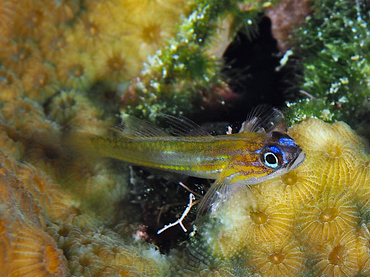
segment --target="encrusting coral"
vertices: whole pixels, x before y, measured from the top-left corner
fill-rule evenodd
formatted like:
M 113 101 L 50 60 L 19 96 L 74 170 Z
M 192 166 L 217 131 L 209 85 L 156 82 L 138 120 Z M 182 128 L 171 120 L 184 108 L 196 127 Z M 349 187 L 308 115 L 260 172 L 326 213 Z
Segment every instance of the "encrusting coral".
M 369 245 L 367 241 L 370 226 L 368 212 L 370 208 L 368 198 L 363 196 L 369 194 L 368 144 L 355 134 L 345 123 L 339 122 L 331 125 L 313 118 L 291 128 L 289 133 L 303 149 L 307 155 L 303 165 L 283 176 L 252 186 L 226 202 L 211 221 L 198 227 L 199 237 L 194 237 L 187 247 L 200 249 L 200 256 L 213 257 L 217 260 L 226 260 L 234 266 L 234 275 L 239 277 L 237 269 L 241 267 L 253 277 L 255 273 L 259 276 L 365 276 L 369 269 Z M 193 274 L 200 272 L 193 268 Z
M 1 62 L 0 64 L 5 76 L 0 96 L 4 100 L 13 99 L 22 95 L 43 104 L 61 89 L 89 90 L 96 82 L 105 81 L 107 88 L 116 87 L 118 82 L 127 81 L 132 77 L 138 75 L 142 68 L 141 64 L 151 55 L 161 47 L 165 45 L 169 38 L 175 34 L 175 24 L 180 21 L 180 15 L 188 12 L 189 8 L 186 3 L 161 1 L 144 1 L 139 4 L 128 1 L 49 1 L 41 0 L 37 1 L 24 0 L 20 1 L 2 1 L 0 18 L 2 35 L 0 45 L 2 50 L 0 54 Z M 114 73 L 113 80 L 109 80 L 108 73 Z M 15 90 L 16 84 L 21 87 L 21 91 Z M 112 58 L 120 57 L 113 63 Z M 115 49 L 110 49 L 113 44 Z M 148 13 L 147 17 L 142 15 Z
M 333 121 L 347 103 L 358 105 L 368 93 L 350 94 L 347 99 L 339 96 L 357 81 L 362 85 L 368 81 L 368 66 L 365 49 L 369 43 L 362 3 L 352 5 L 343 18 L 330 10 L 331 21 L 321 25 L 319 39 L 326 48 L 321 52 L 326 67 L 316 73 L 308 58 L 304 60 L 304 88 L 310 96 L 311 88 L 326 96 L 291 103 L 291 122 L 304 121 L 288 130 L 307 155 L 305 162 L 298 168 L 280 177 L 246 188 L 228 199 L 212 217 L 199 218 L 185 242 L 176 242 L 170 252 L 161 254 L 157 247 L 139 240 L 144 238 L 155 243 L 148 230 L 159 226 L 140 226 L 145 209 L 158 210 L 163 207 L 145 206 L 145 195 L 165 194 L 166 189 L 155 193 L 134 179 L 126 165 L 85 159 L 61 143 L 70 132 L 79 131 L 106 136 L 108 127 L 116 123 L 119 109 L 153 119 L 160 110 L 172 113 L 187 111 L 211 101 L 228 88 L 220 76 L 219 57 L 210 55 L 220 23 L 231 14 L 235 17 L 230 28 L 245 25 L 254 24 L 255 15 L 274 3 L 260 1 L 251 3 L 219 0 L 189 1 L 77 0 L 51 1 L 0 1 L 0 96 L 1 102 L 0 123 L 0 276 L 295 276 L 365 276 L 370 274 L 370 160 L 368 145 L 344 122 L 329 124 L 317 119 L 306 119 L 313 115 Z M 311 38 L 317 22 L 327 22 L 319 11 L 324 2 L 320 1 L 313 5 L 313 15 L 298 32 L 307 32 Z M 344 47 L 352 54 L 346 59 L 341 51 L 343 44 L 332 43 L 330 34 L 338 33 L 333 19 L 348 36 L 348 41 L 360 41 Z M 349 78 L 344 72 L 331 78 L 327 68 L 336 68 L 337 62 L 346 60 L 354 72 Z M 329 78 L 330 86 L 323 89 L 321 76 Z M 159 205 L 168 205 L 166 197 L 161 195 Z M 139 75 L 127 90 L 128 79 Z M 315 54 L 316 42 L 307 52 Z M 325 0 L 337 9 L 339 4 Z M 147 63 L 139 76 L 143 61 Z M 322 11 L 329 14 L 329 7 Z M 129 195 L 135 195 L 136 203 Z
M 19 272 L 26 274 L 31 268 L 49 276 L 63 276 L 62 272 L 66 272 L 66 260 L 70 274 L 86 276 L 103 276 L 107 274 L 157 276 L 169 274 L 175 276 L 212 276 L 216 274 L 223 276 L 324 276 L 365 276 L 369 271 L 369 189 L 368 145 L 344 123 L 327 124 L 317 119 L 310 119 L 291 128 L 289 133 L 301 145 L 307 156 L 304 164 L 288 174 L 250 187 L 232 197 L 209 219 L 196 223 L 198 232 L 184 245 L 163 256 L 147 245 L 140 251 L 124 243 L 121 237 L 95 220 L 84 223 L 57 216 L 63 208 L 60 203 L 73 196 L 65 192 L 61 186 L 53 182 L 43 172 L 28 165 L 18 163 L 3 168 L 2 197 L 2 246 L 4 253 L 19 252 L 26 247 L 35 252 L 35 258 L 18 265 L 16 255 L 13 262 L 5 261 L 4 269 L 15 274 Z M 21 241 L 30 235 L 32 240 L 27 239 L 31 245 L 25 246 Z M 9 151 L 16 146 L 8 143 Z M 42 255 L 49 256 L 40 262 Z M 19 224 L 26 227 L 23 232 Z M 7 153 L 8 159 L 15 159 Z
M 35 258 L 18 264 L 18 255 L 11 263 L 3 257 L 2 269 L 10 274 L 26 274 L 32 269 L 48 276 L 64 276 L 66 269 L 65 254 L 70 272 L 77 275 L 92 276 L 109 273 L 155 276 L 168 273 L 167 268 L 179 268 L 179 272 L 173 275 L 185 276 L 189 274 L 196 276 L 208 276 L 215 274 L 234 276 L 258 274 L 262 276 L 352 276 L 369 273 L 369 187 L 369 160 L 367 144 L 344 123 L 327 124 L 317 119 L 311 119 L 291 128 L 289 132 L 308 155 L 303 165 L 286 175 L 255 185 L 234 196 L 216 213 L 215 217 L 203 223 L 197 223 L 198 232 L 185 247 L 185 257 L 175 250 L 165 257 L 149 248 L 142 252 L 124 244 L 116 233 L 97 228 L 101 224 L 97 219 L 84 224 L 59 215 L 65 200 L 67 213 L 70 213 L 71 202 L 74 196 L 64 191 L 62 186 L 49 178 L 44 172 L 14 158 L 24 152 L 17 142 L 5 137 L 13 132 L 3 126 L 3 152 L 1 192 L 2 233 L 0 245 L 4 253 L 20 252 L 27 247 L 35 252 Z M 22 238 L 32 236 L 29 247 L 22 244 Z M 55 239 L 59 248 L 63 249 L 63 256 L 51 238 Z M 22 231 L 21 226 L 26 226 L 26 231 Z
M 81 181 L 78 190 L 69 190 L 63 180 L 55 181 L 42 170 L 31 165 L 23 159 L 28 140 L 37 135 L 23 133 L 25 125 L 9 120 L 10 116 L 4 109 L 4 116 L 10 124 L 1 126 L 2 141 L 1 196 L 2 202 L 1 249 L 7 256 L 2 256 L 2 269 L 10 274 L 29 274 L 30 270 L 49 276 L 64 276 L 68 269 L 71 274 L 90 276 L 102 275 L 110 273 L 155 276 L 163 274 L 205 276 L 216 274 L 228 276 L 251 276 L 256 273 L 262 276 L 352 276 L 369 273 L 369 224 L 370 205 L 368 144 L 344 123 L 327 124 L 317 119 L 310 119 L 289 129 L 289 133 L 308 155 L 303 165 L 283 176 L 253 186 L 234 196 L 221 207 L 214 217 L 204 222 L 196 223 L 198 231 L 183 248 L 181 252 L 175 249 L 167 255 L 161 255 L 149 246 L 140 251 L 126 244 L 115 232 L 103 227 L 101 219 L 87 203 L 95 197 L 81 199 L 83 186 L 92 181 Z M 34 252 L 34 258 L 20 263 L 25 248 Z M 110 193 L 97 185 L 89 186 L 90 197 L 95 190 L 101 195 Z M 40 122 L 49 122 L 41 111 L 29 116 Z M 104 175 L 106 170 L 104 166 L 92 174 Z M 110 202 L 110 196 L 95 203 L 105 206 L 104 201 Z M 29 246 L 22 242 L 29 237 Z M 13 263 L 6 259 L 14 256 Z M 19 127 L 18 134 L 12 126 Z

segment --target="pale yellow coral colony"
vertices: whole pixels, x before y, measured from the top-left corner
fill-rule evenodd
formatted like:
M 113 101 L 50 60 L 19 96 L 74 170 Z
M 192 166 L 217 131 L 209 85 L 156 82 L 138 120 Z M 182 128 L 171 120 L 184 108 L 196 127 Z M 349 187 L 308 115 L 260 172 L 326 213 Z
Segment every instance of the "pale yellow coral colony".
M 368 145 L 344 123 L 328 124 L 313 118 L 290 128 L 289 133 L 303 149 L 307 156 L 305 162 L 298 168 L 280 177 L 252 186 L 251 190 L 235 196 L 220 214 L 221 225 L 218 233 L 213 230 L 207 230 L 210 234 L 209 246 L 213 254 L 224 259 L 230 259 L 241 254 L 246 256 L 246 261 L 259 276 L 368 276 L 370 272 L 369 215 L 370 207 L 369 194 L 370 190 Z M 246 202 L 247 194 L 253 194 L 255 201 Z
M 0 45 L 2 50 L 0 54 L 2 83 L 1 84 L 1 101 L 7 101 L 14 98 L 24 96 L 39 103 L 43 103 L 58 90 L 63 89 L 87 90 L 97 81 L 116 83 L 127 80 L 139 73 L 142 63 L 164 45 L 169 38 L 174 35 L 176 23 L 180 20 L 180 15 L 189 9 L 185 1 L 148 1 L 120 0 L 96 1 L 90 0 L 82 2 L 78 0 L 52 1 L 41 0 L 35 1 L 29 0 L 15 1 L 1 0 L 0 5 L 0 30 L 1 34 Z
M 370 276 L 370 178 L 368 145 L 344 123 L 327 124 L 317 119 L 310 119 L 290 129 L 289 134 L 300 144 L 307 156 L 306 161 L 297 169 L 281 177 L 256 185 L 233 197 L 216 215 L 216 223 L 197 226 L 204 245 L 190 244 L 192 254 L 181 260 L 176 251 L 169 255 L 161 255 L 151 246 L 143 245 L 139 247 L 127 244 L 114 232 L 103 226 L 101 218 L 108 217 L 113 208 L 109 205 L 121 184 L 118 177 L 113 178 L 104 165 L 85 166 L 76 161 L 67 177 L 62 174 L 58 150 L 54 156 L 45 150 L 45 144 L 51 148 L 61 140 L 61 127 L 67 123 L 72 127 L 91 133 L 104 133 L 107 123 L 99 119 L 99 111 L 81 91 L 87 91 L 95 81 L 102 81 L 116 84 L 138 74 L 142 62 L 162 46 L 175 31 L 173 26 L 187 8 L 184 1 L 141 1 L 127 0 L 85 1 L 85 10 L 81 10 L 80 1 L 4 1 L 0 2 L 0 62 L 0 96 L 2 103 L 0 133 L 0 276 L 166 276 L 170 274 L 187 276 Z M 99 201 L 103 207 L 101 216 L 85 202 Z M 62 89 L 48 104 L 48 116 L 44 111 L 45 101 Z M 90 167 L 92 172 L 82 171 Z

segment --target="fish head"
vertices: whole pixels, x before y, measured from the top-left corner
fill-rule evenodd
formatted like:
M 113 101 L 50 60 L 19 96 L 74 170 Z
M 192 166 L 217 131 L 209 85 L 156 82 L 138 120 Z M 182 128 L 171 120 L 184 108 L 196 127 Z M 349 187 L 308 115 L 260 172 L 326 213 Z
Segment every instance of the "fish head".
M 246 185 L 253 185 L 282 175 L 296 168 L 303 163 L 305 159 L 305 155 L 300 146 L 290 136 L 283 132 L 274 131 L 269 133 L 261 133 L 254 139 L 259 142 L 253 144 L 253 150 L 249 141 L 245 146 L 245 151 L 243 155 L 236 155 L 226 168 L 222 172 L 220 176 L 211 187 L 205 196 L 200 205 L 198 212 L 200 215 L 209 210 L 213 213 L 217 210 L 221 203 L 225 202 L 230 193 Z
M 272 169 L 277 169 L 284 168 L 293 169 L 299 166 L 305 159 L 305 155 L 302 150 L 300 146 L 288 135 L 284 133 L 276 132 L 271 132 L 269 140 L 266 146 L 261 150 L 260 155 L 260 159 L 262 164 Z
M 260 169 L 258 170 L 258 174 L 250 174 L 250 178 L 244 181 L 248 184 L 254 184 L 262 182 L 268 179 L 274 178 L 278 176 L 282 175 L 296 168 L 304 162 L 305 158 L 305 154 L 302 150 L 300 146 L 295 142 L 293 138 L 286 134 L 281 132 L 270 132 L 262 148 L 258 152 L 258 160 L 257 164 L 259 165 Z
M 294 169 L 301 165 L 305 159 L 305 155 L 300 146 L 288 135 L 284 133 L 278 132 L 271 132 L 268 139 L 266 144 L 261 150 L 259 154 L 260 163 L 267 169 L 269 169 L 273 172 L 269 175 L 270 178 L 278 176 L 284 174 L 289 171 Z

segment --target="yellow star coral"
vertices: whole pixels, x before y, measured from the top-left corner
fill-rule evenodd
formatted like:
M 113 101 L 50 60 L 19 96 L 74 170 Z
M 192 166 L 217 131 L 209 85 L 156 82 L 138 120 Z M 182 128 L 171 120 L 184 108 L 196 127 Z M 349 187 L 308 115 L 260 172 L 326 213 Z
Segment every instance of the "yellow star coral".
M 283 176 L 253 186 L 248 190 L 242 191 L 228 200 L 215 217 L 215 224 L 205 225 L 199 232 L 207 246 L 205 252 L 237 264 L 244 260 L 243 267 L 262 276 L 355 276 L 369 273 L 369 237 L 370 217 L 369 160 L 367 143 L 359 137 L 344 123 L 327 124 L 317 119 L 310 119 L 293 127 L 288 131 L 307 155 L 303 165 Z
M 367 144 L 344 123 L 327 124 L 317 119 L 311 119 L 292 127 L 289 132 L 308 156 L 299 168 L 283 176 L 255 185 L 227 199 L 224 206 L 206 224 L 196 223 L 197 230 L 188 243 L 183 244 L 168 254 L 162 256 L 151 246 L 132 243 L 130 233 L 137 226 L 128 219 L 134 211 L 120 205 L 127 200 L 129 174 L 111 171 L 105 163 L 95 163 L 72 156 L 67 161 L 59 144 L 63 137 L 61 132 L 70 129 L 95 134 L 105 134 L 108 123 L 102 120 L 108 112 L 99 110 L 94 104 L 105 97 L 106 90 L 113 90 L 114 113 L 118 112 L 118 104 L 122 95 L 115 90 L 141 71 L 143 61 L 160 49 L 176 32 L 175 27 L 182 13 L 188 13 L 187 1 L 167 0 L 85 0 L 36 1 L 26 0 L 0 1 L 0 80 L 1 120 L 0 129 L 0 276 L 182 276 L 366 276 L 370 274 L 370 158 Z M 204 47 L 211 33 L 194 30 L 211 28 L 207 24 L 214 21 L 196 21 L 202 17 L 209 17 L 215 10 L 207 4 L 202 11 L 195 9 L 186 26 L 182 25 L 180 40 L 188 42 L 195 38 L 199 43 L 188 43 L 200 51 L 174 51 L 187 47 L 175 40 L 168 46 L 167 59 L 151 59 L 152 66 L 149 72 L 159 76 L 157 80 L 149 79 L 150 89 L 158 88 L 159 80 L 170 83 L 172 78 L 179 78 L 180 87 L 185 83 L 181 74 L 185 73 L 192 78 L 203 78 L 208 83 L 212 72 L 217 71 L 214 63 L 203 64 Z M 152 110 L 159 109 L 158 98 L 162 95 L 153 93 L 144 86 L 143 95 L 132 93 L 132 98 L 152 99 Z M 123 239 L 112 230 L 117 223 L 113 220 L 119 208 Z M 161 67 L 171 59 L 179 62 L 173 67 Z M 97 100 L 94 94 L 97 90 L 103 96 Z M 182 109 L 190 101 L 184 97 Z M 136 109 L 148 112 L 142 104 Z M 102 82 L 104 88 L 102 92 L 97 88 Z M 166 95 L 168 90 L 157 90 Z M 179 93 L 173 98 L 181 98 Z
M 110 203 L 116 183 L 115 178 L 110 178 L 104 164 L 100 164 L 83 178 L 77 178 L 72 175 L 84 176 L 77 168 L 65 182 L 69 192 L 56 181 L 52 179 L 43 171 L 23 162 L 32 159 L 31 150 L 27 148 L 27 139 L 19 139 L 23 136 L 29 139 L 38 135 L 36 131 L 28 132 L 30 122 L 50 126 L 37 103 L 20 99 L 8 102 L 3 111 L 3 116 L 10 124 L 0 126 L 2 149 L 1 153 L 0 188 L 1 203 L 0 216 L 0 247 L 3 253 L 23 252 L 23 237 L 32 237 L 30 247 L 36 257 L 48 256 L 51 262 L 38 262 L 38 258 L 28 260 L 24 265 L 16 262 L 19 256 L 14 256 L 14 263 L 1 256 L 2 267 L 10 273 L 27 272 L 28 266 L 49 274 L 65 270 L 65 262 L 58 249 L 62 249 L 66 257 L 70 273 L 87 276 L 116 274 L 121 275 L 139 275 L 154 276 L 169 273 L 180 276 L 254 276 L 350 276 L 370 274 L 370 249 L 369 238 L 370 218 L 369 159 L 366 142 L 360 138 L 344 123 L 328 124 L 316 119 L 311 119 L 292 127 L 289 132 L 308 155 L 303 165 L 285 175 L 251 187 L 231 196 L 206 224 L 197 223 L 198 232 L 182 252 L 177 250 L 164 257 L 149 249 L 141 252 L 123 243 L 120 237 L 112 231 L 97 226 L 102 224 L 94 213 L 101 211 L 90 207 L 88 203 L 97 203 L 108 210 L 99 215 L 109 221 L 112 211 L 105 202 Z M 74 92 L 69 92 L 58 100 L 73 101 L 66 111 L 75 105 L 83 109 L 88 100 L 74 98 Z M 11 113 L 13 107 L 23 112 L 29 109 L 23 122 L 12 120 Z M 17 231 L 21 216 L 29 231 Z M 57 119 L 59 115 L 56 111 L 49 114 Z M 75 197 L 89 193 L 88 198 Z M 58 161 L 49 165 L 58 168 Z M 10 213 L 17 216 L 13 219 L 9 217 Z M 72 189 L 77 181 L 80 186 Z M 57 247 L 50 239 L 57 241 Z M 98 186 L 102 182 L 108 186 Z
M 354 195 L 346 191 L 343 185 L 342 191 L 328 190 L 323 192 L 319 192 L 313 200 L 306 204 L 297 212 L 296 221 L 302 237 L 303 243 L 310 245 L 321 245 L 332 240 L 342 233 L 355 229 L 360 220 L 354 200 Z M 334 186 L 337 184 L 331 184 Z
M 316 250 L 313 256 L 313 268 L 316 272 L 317 276 L 354 276 L 358 273 L 359 267 L 359 252 L 357 248 L 357 237 L 354 230 L 352 230 L 346 233 L 345 232 L 340 234 L 335 237 L 334 241 L 325 243 L 323 246 Z
M 249 254 L 252 264 L 256 271 L 263 276 L 303 276 L 307 271 L 306 262 L 307 264 L 307 257 L 303 249 L 296 240 L 290 241 L 288 240 L 284 242 L 273 242 L 268 245 L 266 244 L 262 247 L 258 249 L 252 250 Z
M 1 90 L 0 95 L 1 100 L 9 100 L 21 95 L 18 88 L 23 88 L 26 96 L 43 104 L 61 89 L 82 89 L 86 91 L 99 81 L 106 81 L 108 86 L 113 84 L 114 90 L 118 82 L 127 81 L 133 76 L 138 75 L 148 55 L 152 55 L 175 34 L 175 25 L 180 19 L 180 14 L 187 12 L 187 4 L 176 1 L 119 1 L 115 0 L 99 1 L 82 1 L 74 0 L 66 1 L 22 0 L 20 1 L 0 1 L 0 30 L 1 34 L 0 45 L 2 50 L 0 54 L 0 65 L 5 77 L 1 85 L 7 90 Z M 107 49 L 112 45 L 116 45 L 114 49 Z M 110 73 L 115 76 L 110 77 Z

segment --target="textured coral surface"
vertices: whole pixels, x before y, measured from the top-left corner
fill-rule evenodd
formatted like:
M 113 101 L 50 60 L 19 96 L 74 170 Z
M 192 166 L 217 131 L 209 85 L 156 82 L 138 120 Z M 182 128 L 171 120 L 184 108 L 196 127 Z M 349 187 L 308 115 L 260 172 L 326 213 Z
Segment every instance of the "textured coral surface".
M 248 190 L 233 197 L 216 218 L 216 224 L 207 226 L 199 232 L 205 237 L 207 246 L 203 251 L 222 260 L 228 260 L 230 264 L 240 265 L 240 258 L 246 270 L 259 276 L 367 276 L 369 272 L 369 243 L 368 239 L 369 229 L 369 166 L 368 145 L 344 123 L 328 124 L 313 118 L 291 128 L 288 133 L 300 144 L 307 156 L 305 162 L 298 168 L 280 177 L 253 186 Z
M 282 176 L 251 187 L 233 196 L 217 213 L 213 219 L 197 224 L 198 233 L 178 253 L 176 249 L 167 255 L 162 255 L 149 246 L 135 247 L 128 237 L 124 239 L 104 224 L 112 211 L 112 187 L 117 189 L 119 182 L 107 176 L 104 168 L 94 168 L 86 179 L 68 179 L 77 189 L 70 188 L 54 171 L 59 160 L 50 161 L 46 157 L 36 168 L 24 159 L 25 148 L 29 140 L 7 125 L 1 126 L 1 206 L 0 245 L 2 276 L 96 276 L 156 276 L 169 274 L 183 276 L 285 276 L 349 276 L 366 275 L 370 273 L 370 222 L 369 156 L 367 144 L 344 123 L 327 124 L 317 119 L 311 119 L 291 128 L 289 133 L 302 147 L 307 156 L 305 162 L 298 168 Z M 40 157 L 42 149 L 34 148 L 28 156 Z M 100 204 L 101 210 L 92 208 L 91 202 Z M 47 119 L 42 119 L 43 124 L 48 124 Z
M 216 34 L 218 25 L 231 12 L 240 16 L 240 11 L 256 12 L 272 4 L 261 1 L 197 1 L 193 2 L 173 0 L 112 0 L 92 1 L 0 0 L 0 276 L 239 276 L 370 276 L 370 202 L 368 145 L 344 123 L 327 124 L 317 119 L 310 119 L 292 127 L 289 132 L 307 154 L 306 161 L 298 168 L 278 178 L 251 187 L 230 198 L 213 218 L 198 221 L 191 236 L 181 243 L 175 239 L 173 250 L 162 255 L 153 244 L 143 243 L 152 239 L 148 234 L 148 226 L 141 224 L 141 213 L 157 218 L 151 220 L 157 223 L 162 211 L 154 216 L 147 210 L 159 211 L 159 207 L 145 206 L 146 196 L 155 198 L 166 207 L 173 204 L 159 192 L 142 184 L 151 182 L 153 175 L 135 178 L 131 168 L 116 162 L 107 162 L 79 156 L 65 145 L 66 136 L 73 130 L 106 136 L 107 128 L 115 124 L 120 110 L 148 116 L 163 109 L 173 112 L 194 107 L 193 102 L 216 104 L 218 94 L 228 92 L 220 78 L 218 59 L 210 55 L 212 48 L 208 38 Z M 361 25 L 364 17 L 359 19 L 359 33 L 369 38 Z M 245 13 L 244 22 L 252 24 L 253 15 Z M 362 55 L 349 59 L 355 64 L 363 60 Z M 127 89 L 130 78 L 138 75 L 132 85 Z M 139 76 L 144 61 L 149 64 Z M 365 62 L 360 72 L 369 72 Z M 350 9 L 350 13 L 357 15 L 356 10 Z M 161 188 L 165 193 L 167 182 Z M 339 23 L 350 21 L 340 18 Z

